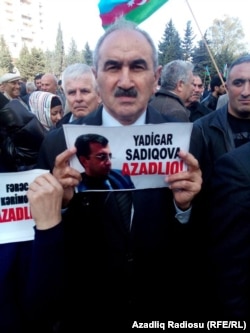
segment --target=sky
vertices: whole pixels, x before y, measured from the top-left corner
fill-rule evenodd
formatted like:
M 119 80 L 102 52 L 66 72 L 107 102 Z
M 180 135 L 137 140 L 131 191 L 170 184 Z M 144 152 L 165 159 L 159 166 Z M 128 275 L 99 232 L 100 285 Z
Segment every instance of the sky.
M 249 13 L 246 0 L 239 0 L 235 1 L 225 0 L 169 0 L 146 20 L 140 24 L 140 27 L 148 32 L 153 39 L 157 47 L 163 35 L 167 23 L 172 19 L 173 23 L 181 38 L 183 37 L 187 22 L 190 20 L 192 28 L 197 39 L 200 40 L 208 27 L 212 25 L 214 19 L 223 19 L 225 14 L 240 19 L 245 36 L 248 51 L 250 48 L 250 24 Z M 47 18 L 45 31 L 47 48 L 53 50 L 55 45 L 58 26 L 59 22 L 61 25 L 66 53 L 72 38 L 74 39 L 79 50 L 83 50 L 87 41 L 91 50 L 93 50 L 99 37 L 104 33 L 99 15 L 98 0 L 45 0 L 44 2 L 48 9 L 46 11 Z

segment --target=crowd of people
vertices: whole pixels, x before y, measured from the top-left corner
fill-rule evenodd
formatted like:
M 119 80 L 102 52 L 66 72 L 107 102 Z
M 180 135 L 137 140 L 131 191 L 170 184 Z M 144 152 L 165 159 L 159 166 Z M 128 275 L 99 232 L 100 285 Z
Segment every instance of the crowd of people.
M 25 103 L 21 96 L 21 76 L 7 72 L 0 79 L 3 89 L 0 95 L 0 172 L 23 171 L 33 169 L 44 169 L 49 171 L 37 177 L 30 183 L 27 194 L 34 223 L 34 239 L 23 242 L 0 244 L 0 333 L 53 333 L 87 331 L 129 331 L 135 322 L 145 323 L 189 320 L 193 322 L 216 320 L 250 321 L 250 250 L 248 232 L 248 223 L 250 216 L 250 173 L 248 167 L 250 148 L 250 55 L 241 56 L 231 64 L 226 78 L 216 77 L 211 80 L 211 92 L 203 100 L 204 84 L 190 61 L 175 60 L 162 67 L 158 64 L 157 50 L 149 34 L 132 23 L 120 18 L 104 32 L 98 41 L 93 55 L 93 67 L 80 63 L 69 65 L 62 74 L 60 91 L 57 79 L 50 73 L 35 76 L 36 90 L 30 93 Z M 160 188 L 134 189 L 132 181 L 111 168 L 112 153 L 106 138 L 95 133 L 79 135 L 73 147 L 67 147 L 62 124 L 109 127 L 126 126 L 157 125 L 177 122 L 193 123 L 189 151 L 178 151 L 178 157 L 188 167 L 183 171 L 163 176 L 167 186 Z M 71 166 L 70 161 L 76 154 L 85 171 L 81 172 Z M 217 108 L 219 96 L 228 96 L 221 107 Z M 123 212 L 126 201 L 126 219 Z

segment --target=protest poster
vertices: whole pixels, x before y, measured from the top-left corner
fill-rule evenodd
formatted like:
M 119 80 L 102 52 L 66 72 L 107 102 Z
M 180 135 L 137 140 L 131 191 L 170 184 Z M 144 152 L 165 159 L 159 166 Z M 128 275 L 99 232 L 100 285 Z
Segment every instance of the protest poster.
M 0 244 L 32 240 L 34 237 L 34 221 L 31 215 L 28 199 L 26 194 L 30 183 L 38 176 L 47 172 L 46 170 L 34 169 L 35 170 L 5 173 L 0 173 L 0 238 Z
M 136 126 L 121 126 L 113 127 L 82 125 L 64 124 L 63 126 L 66 142 L 68 148 L 73 147 L 77 138 L 82 135 L 93 133 L 101 135 L 108 139 L 108 143 L 112 156 L 112 169 L 120 170 L 123 176 L 130 177 L 134 185 L 134 189 L 141 189 L 163 187 L 169 186 L 165 181 L 166 175 L 186 170 L 186 166 L 178 156 L 179 150 L 189 151 L 190 139 L 193 123 L 165 123 L 163 124 L 152 124 Z M 76 155 L 70 160 L 70 165 L 82 173 L 86 171 Z

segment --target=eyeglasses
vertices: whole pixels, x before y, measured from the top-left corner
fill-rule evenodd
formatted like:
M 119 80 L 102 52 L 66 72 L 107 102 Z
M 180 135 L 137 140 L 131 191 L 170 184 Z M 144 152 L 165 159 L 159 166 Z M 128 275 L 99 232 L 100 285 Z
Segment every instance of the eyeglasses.
M 107 154 L 105 153 L 102 153 L 95 155 L 96 158 L 103 162 L 104 161 L 111 160 L 112 158 L 112 153 Z

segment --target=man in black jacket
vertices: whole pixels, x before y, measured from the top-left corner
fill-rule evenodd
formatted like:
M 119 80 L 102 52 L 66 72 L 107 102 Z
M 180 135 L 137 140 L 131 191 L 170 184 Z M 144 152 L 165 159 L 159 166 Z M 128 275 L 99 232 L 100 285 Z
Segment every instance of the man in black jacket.
M 211 234 L 210 255 L 211 261 L 210 266 L 211 278 L 218 296 L 216 300 L 217 319 L 221 318 L 239 320 L 245 320 L 248 324 L 250 320 L 250 227 L 249 223 L 250 219 L 250 146 L 249 142 L 225 154 L 219 158 L 215 164 L 212 185 L 213 192 L 212 203 L 211 226 Z
M 205 252 L 213 243 L 210 233 L 211 219 L 210 212 L 216 208 L 213 206 L 218 204 L 210 201 L 216 196 L 215 190 L 210 188 L 213 180 L 213 175 L 214 165 L 220 157 L 234 149 L 241 146 L 250 141 L 250 92 L 249 88 L 250 72 L 250 56 L 246 55 L 238 58 L 230 66 L 227 78 L 226 85 L 229 101 L 219 109 L 206 116 L 199 119 L 194 122 L 193 135 L 190 146 L 190 150 L 198 160 L 202 171 L 203 180 L 202 189 L 199 195 L 200 203 L 200 208 L 204 213 L 203 220 L 201 224 L 197 217 L 196 232 L 200 229 L 199 233 L 200 245 L 197 244 L 201 251 L 205 244 Z M 207 286 L 208 294 L 214 303 L 218 295 L 214 294 L 214 289 L 212 285 L 209 292 L 209 285 Z M 205 276 L 210 274 L 213 269 L 206 267 L 208 271 Z M 221 307 L 218 311 L 223 315 Z M 216 308 L 211 306 L 210 309 L 213 310 Z M 233 209 L 238 209 L 236 205 Z M 215 228 L 217 224 L 213 224 Z M 205 264 L 207 267 L 207 260 Z
M 206 105 L 201 104 L 201 97 L 203 93 L 204 89 L 204 85 L 201 78 L 198 74 L 194 74 L 193 77 L 193 87 L 194 89 L 192 94 L 188 99 L 185 104 L 185 105 L 190 112 L 189 120 L 192 122 L 208 114 L 212 111 L 205 106 Z
M 220 79 L 222 78 L 218 75 L 215 75 L 212 79 L 210 83 L 210 86 L 211 90 L 207 97 L 204 98 L 201 102 L 201 104 L 208 108 L 212 111 L 216 110 L 216 108 L 219 96 L 220 96 L 226 93 L 225 84 L 226 79 L 224 78 Z
M 1 158 L 9 171 L 22 171 L 32 169 L 37 162 L 38 153 L 43 140 L 45 136 L 45 130 L 35 115 L 28 111 L 18 99 L 13 99 L 9 101 L 4 95 L 0 93 L 0 140 Z
M 181 151 L 179 155 L 189 167 L 186 171 L 168 176 L 169 187 L 132 191 L 133 206 L 130 212 L 131 227 L 129 231 L 125 228 L 115 191 L 73 193 L 81 178 L 81 174 L 69 166 L 69 160 L 76 152 L 75 148 L 65 150 L 66 145 L 62 129 L 57 129 L 48 134 L 42 147 L 38 166 L 52 169 L 54 176 L 48 174 L 35 180 L 29 188 L 28 195 L 36 225 L 33 259 L 29 284 L 29 313 L 35 318 L 40 315 L 43 320 L 59 320 L 62 330 L 68 327 L 70 331 L 88 326 L 90 332 L 97 328 L 118 331 L 130 329 L 135 321 L 151 322 L 153 320 L 165 321 L 172 318 L 186 318 L 189 311 L 194 318 L 198 314 L 190 307 L 195 302 L 195 291 L 190 250 L 192 241 L 188 223 L 195 208 L 193 200 L 201 186 L 201 175 L 198 162 L 191 154 Z M 160 72 L 157 59 L 157 51 L 150 36 L 130 22 L 121 19 L 108 29 L 98 41 L 94 55 L 94 67 L 103 106 L 86 117 L 77 119 L 76 124 L 111 126 L 135 126 L 143 124 L 155 124 L 172 121 L 148 105 L 149 98 L 156 89 Z M 67 205 L 61 221 L 61 197 Z M 84 311 L 80 308 L 78 304 L 84 305 Z

